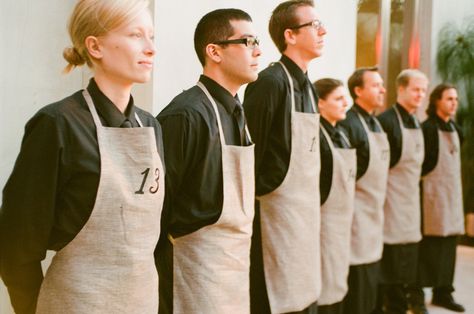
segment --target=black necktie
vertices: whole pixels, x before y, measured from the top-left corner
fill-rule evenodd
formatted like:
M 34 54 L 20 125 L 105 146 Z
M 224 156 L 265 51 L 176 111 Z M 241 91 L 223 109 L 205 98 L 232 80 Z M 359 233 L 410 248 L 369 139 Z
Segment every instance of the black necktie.
M 335 127 L 334 138 L 334 145 L 339 148 L 350 148 L 350 146 L 346 139 L 341 133 L 342 131 L 336 128 Z
M 302 96 L 302 106 L 303 112 L 308 113 L 312 113 L 313 111 L 313 109 L 310 94 L 308 93 L 311 93 L 310 84 L 311 84 L 307 78 L 304 81 L 303 85 L 302 83 L 302 92 L 301 90 Z
M 419 128 L 419 124 L 418 120 L 415 115 L 411 114 L 413 115 L 410 115 L 410 123 L 412 124 L 411 127 L 412 128 Z
M 377 123 L 374 116 L 370 116 L 368 120 L 369 128 L 372 132 L 379 132 L 381 131 L 378 124 Z
M 245 118 L 242 105 L 241 105 L 240 101 L 236 98 L 236 105 L 234 111 L 234 116 L 238 125 L 240 137 L 240 142 L 241 146 L 247 146 L 247 140 L 245 128 Z
M 120 127 L 123 128 L 131 128 L 133 127 L 131 122 L 127 119 L 125 119 L 121 125 Z

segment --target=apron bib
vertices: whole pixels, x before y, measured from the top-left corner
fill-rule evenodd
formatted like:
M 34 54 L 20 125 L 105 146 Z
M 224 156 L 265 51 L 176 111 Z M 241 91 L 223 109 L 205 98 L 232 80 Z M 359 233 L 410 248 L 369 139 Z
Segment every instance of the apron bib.
M 349 149 L 335 148 L 330 137 L 322 125 L 321 130 L 326 139 L 329 144 L 333 161 L 333 173 L 330 192 L 326 201 L 321 207 L 321 254 L 322 276 L 322 288 L 321 295 L 318 301 L 318 305 L 328 305 L 333 304 L 342 300 L 346 294 L 348 289 L 347 278 L 349 272 L 350 244 L 351 227 L 354 208 L 355 182 L 356 168 L 356 154 L 355 149 Z
M 385 198 L 389 163 L 390 149 L 386 134 L 383 132 L 374 132 L 370 131 L 363 117 L 359 113 L 358 116 L 365 130 L 368 137 L 369 147 L 369 162 L 368 167 L 363 176 L 356 181 L 355 203 L 351 237 L 351 265 L 357 265 L 373 263 L 381 259 L 383 248 L 383 206 Z M 380 129 L 383 130 L 377 119 L 375 119 Z
M 216 223 L 202 228 L 190 234 L 174 239 L 170 238 L 173 245 L 173 312 L 177 314 L 220 314 L 224 313 L 235 314 L 250 313 L 249 281 L 250 249 L 254 208 L 255 183 L 254 178 L 254 145 L 244 147 L 240 146 L 226 145 L 221 122 L 216 103 L 205 87 L 198 81 L 198 85 L 210 100 L 217 119 L 222 152 L 223 188 L 224 201 L 221 215 Z M 247 137 L 251 138 L 246 128 Z
M 320 163 L 319 114 L 296 112 L 293 81 L 286 67 L 280 62 L 289 79 L 291 95 L 291 151 L 288 171 L 281 185 L 273 191 L 259 198 L 260 204 L 262 244 L 263 259 L 265 278 L 269 302 L 272 313 L 280 313 L 300 311 L 308 307 L 318 299 L 321 289 L 320 238 L 320 206 L 319 185 Z M 315 110 L 315 100 L 311 97 L 313 108 Z
M 82 229 L 75 238 L 55 255 L 43 281 L 38 300 L 37 313 L 51 314 L 56 313 L 143 313 L 156 314 L 158 309 L 158 278 L 153 255 L 160 233 L 160 224 L 161 212 L 164 195 L 164 176 L 162 163 L 157 151 L 155 133 L 152 127 L 128 128 L 113 128 L 103 127 L 88 91 L 84 90 L 83 94 L 96 125 L 101 167 L 100 179 L 95 204 L 90 217 Z M 136 119 L 141 124 L 136 114 Z
M 424 235 L 437 236 L 442 236 L 459 235 L 464 233 L 464 217 L 462 193 L 460 150 L 460 142 L 457 132 L 444 132 L 438 129 L 439 145 L 438 162 L 436 166 L 432 171 L 422 178 L 423 192 L 423 231 Z
M 402 244 L 419 242 L 422 238 L 420 229 L 421 221 L 420 194 L 419 182 L 421 177 L 421 171 L 424 158 L 424 143 L 423 134 L 421 129 L 409 129 L 404 127 L 400 114 L 395 106 L 395 111 L 397 115 L 402 135 L 402 143 L 401 156 L 399 162 L 389 170 L 389 174 L 387 184 L 387 193 L 384 208 L 384 243 L 389 244 Z

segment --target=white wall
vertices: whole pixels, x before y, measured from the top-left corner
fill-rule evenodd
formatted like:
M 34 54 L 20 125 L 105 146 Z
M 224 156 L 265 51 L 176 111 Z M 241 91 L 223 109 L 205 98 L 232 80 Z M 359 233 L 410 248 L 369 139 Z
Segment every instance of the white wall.
M 194 51 L 193 42 L 194 29 L 200 19 L 205 13 L 218 8 L 234 7 L 243 9 L 251 15 L 258 36 L 261 40 L 262 55 L 260 59 L 260 69 L 264 69 L 268 64 L 279 59 L 280 55 L 273 43 L 268 33 L 268 22 L 272 11 L 281 1 L 269 0 L 202 0 L 198 1 L 175 2 L 171 1 L 159 1 L 155 4 L 157 56 L 155 72 L 153 113 L 158 113 L 179 93 L 195 84 L 202 70 Z M 357 0 L 315 0 L 317 10 L 328 31 L 324 55 L 312 63 L 309 70 L 311 80 L 327 76 L 341 79 L 345 82 L 355 66 L 356 9 Z M 180 12 L 174 15 L 169 12 Z
M 86 86 L 90 75 L 89 71 L 78 69 L 67 75 L 60 74 L 66 62 L 62 59 L 62 49 L 69 44 L 66 27 L 67 19 L 74 5 L 75 0 L 1 0 L 0 5 L 0 41 L 2 46 L 0 50 L 0 189 L 2 189 L 10 173 L 19 150 L 25 124 L 34 113 L 45 105 L 58 100 Z M 272 9 L 281 1 L 271 0 L 230 0 L 168 1 L 155 1 L 154 8 L 155 14 L 157 56 L 153 81 L 145 86 L 137 86 L 134 92 L 136 104 L 156 115 L 173 97 L 196 82 L 201 71 L 201 67 L 194 52 L 193 43 L 194 29 L 199 19 L 206 13 L 216 8 L 233 7 L 240 8 L 248 12 L 253 18 L 255 27 L 262 42 L 263 55 L 260 63 L 262 68 L 280 57 L 266 30 Z M 326 76 L 338 78 L 345 81 L 354 68 L 355 60 L 356 0 L 314 0 L 328 31 L 324 56 L 312 63 L 309 72 L 312 80 Z M 11 310 L 4 286 L 0 282 L 0 314 L 10 314 Z

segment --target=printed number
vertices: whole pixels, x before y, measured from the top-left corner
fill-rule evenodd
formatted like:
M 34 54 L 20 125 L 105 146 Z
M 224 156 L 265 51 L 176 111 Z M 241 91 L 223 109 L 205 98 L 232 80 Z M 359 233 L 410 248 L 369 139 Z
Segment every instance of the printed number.
M 139 190 L 135 191 L 135 194 L 144 194 L 144 187 L 148 176 L 150 171 L 150 168 L 148 168 L 140 174 L 142 174 L 143 175 L 143 179 L 140 187 Z M 160 174 L 159 170 L 157 167 L 155 170 L 155 174 L 156 178 L 155 179 L 156 185 L 155 189 L 153 186 L 149 188 L 149 192 L 153 194 L 154 194 L 158 191 L 159 187 L 159 182 L 158 182 Z
M 149 192 L 153 194 L 154 194 L 158 191 L 159 187 L 159 183 L 160 173 L 158 168 L 156 168 L 155 171 L 155 178 L 156 188 L 150 187 Z
M 355 171 L 354 169 L 350 169 L 349 172 L 349 180 L 347 181 L 350 181 L 354 179 L 355 179 L 356 175 Z
M 313 137 L 312 140 L 311 149 L 310 147 L 310 152 L 315 152 L 316 137 Z

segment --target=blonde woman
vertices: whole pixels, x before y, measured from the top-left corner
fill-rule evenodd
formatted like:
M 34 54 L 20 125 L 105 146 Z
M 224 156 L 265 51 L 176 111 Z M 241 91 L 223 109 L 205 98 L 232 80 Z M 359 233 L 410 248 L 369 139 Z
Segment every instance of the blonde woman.
M 0 222 L 1 276 L 8 289 L 13 307 L 17 313 L 158 313 L 158 278 L 154 263 L 153 252 L 159 237 L 161 210 L 164 193 L 161 132 L 159 125 L 152 115 L 135 106 L 131 93 L 132 84 L 148 82 L 151 74 L 155 51 L 153 43 L 153 24 L 146 0 L 79 0 L 69 20 L 69 29 L 72 45 L 64 50 L 64 57 L 68 63 L 65 72 L 87 63 L 94 73 L 87 88 L 43 108 L 27 123 L 21 149 L 13 171 L 4 189 Z M 40 263 L 48 249 L 57 252 L 44 278 Z

